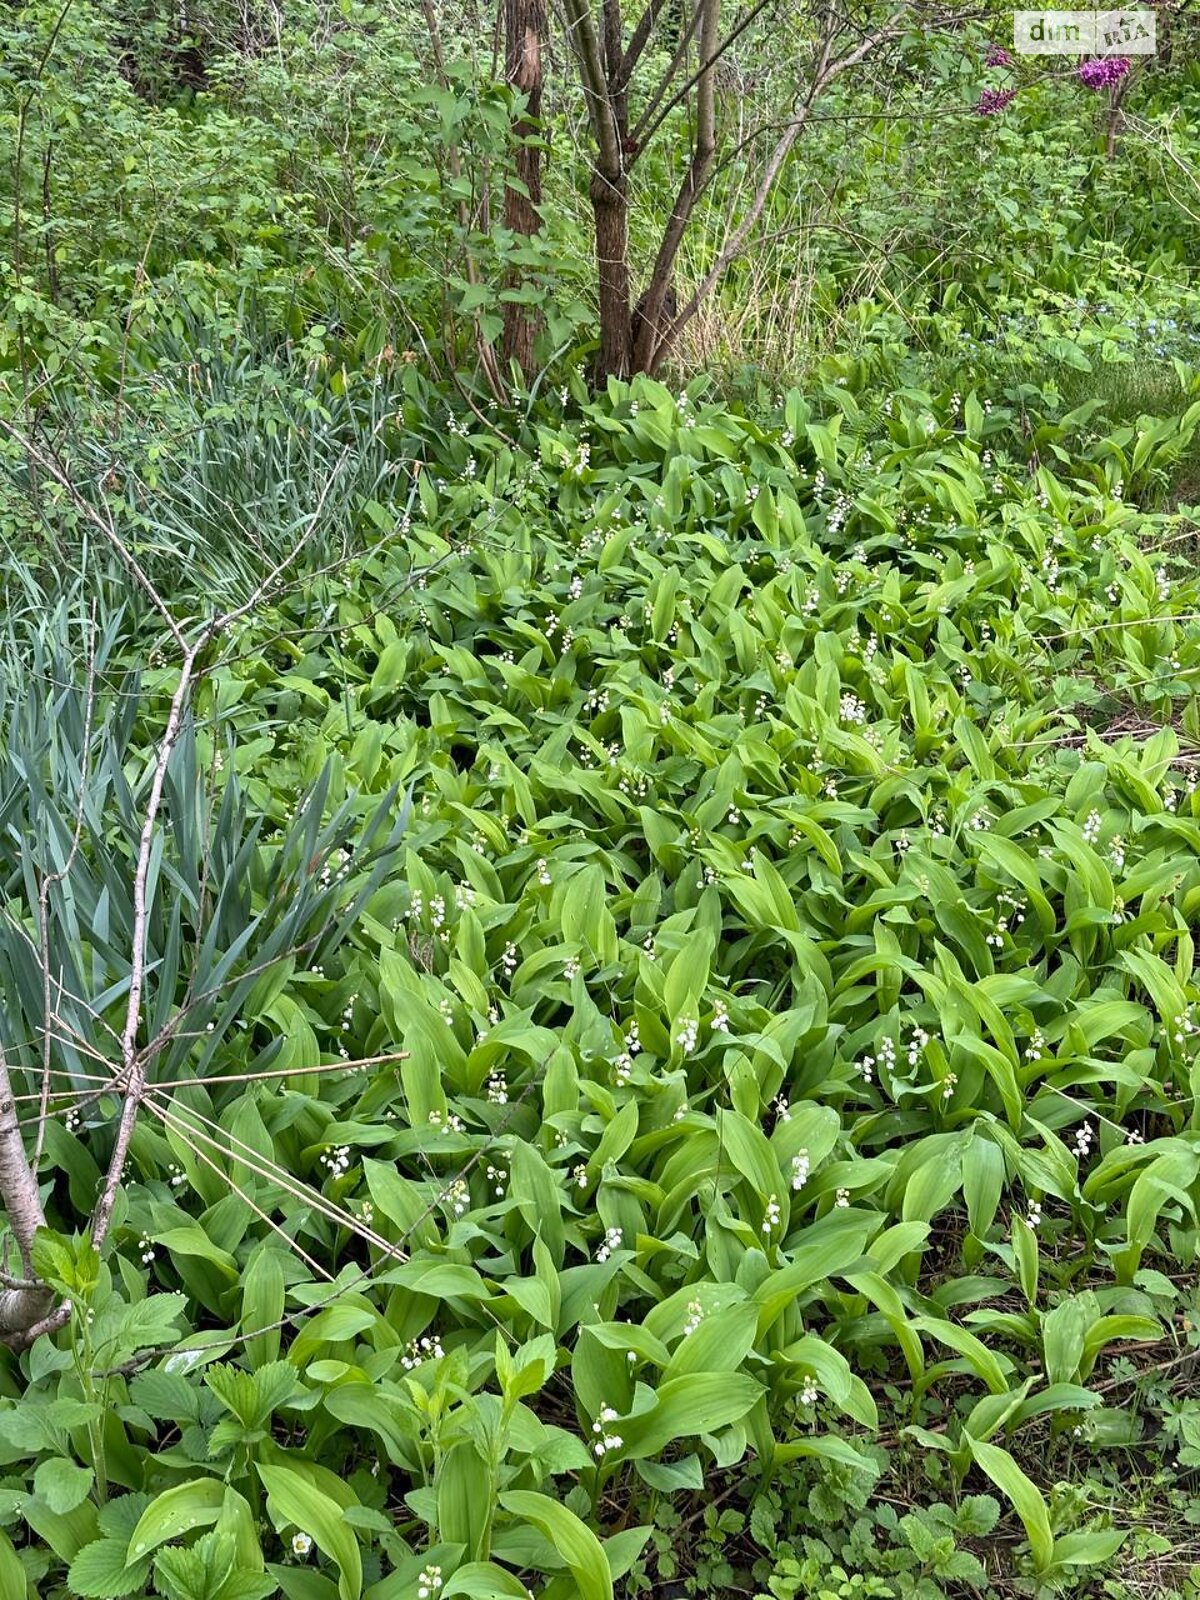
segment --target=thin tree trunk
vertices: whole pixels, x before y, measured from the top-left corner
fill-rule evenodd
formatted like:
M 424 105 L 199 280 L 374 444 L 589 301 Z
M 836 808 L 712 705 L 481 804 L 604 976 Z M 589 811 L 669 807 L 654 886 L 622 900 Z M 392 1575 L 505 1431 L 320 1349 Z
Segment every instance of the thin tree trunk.
M 42 192 L 44 250 L 46 264 L 48 297 L 52 305 L 57 305 L 59 296 L 58 270 L 56 256 L 56 241 L 52 221 L 52 211 L 51 194 L 53 141 L 48 141 L 43 155 Z
M 632 370 L 652 373 L 657 367 L 662 336 L 662 315 L 675 262 L 693 210 L 711 168 L 716 149 L 715 70 L 720 47 L 720 0 L 702 0 L 699 47 L 701 70 L 696 87 L 696 136 L 692 159 L 667 222 L 639 319 L 632 355 Z
M 628 252 L 628 188 L 621 133 L 590 0 L 565 0 L 571 45 L 579 64 L 585 101 L 598 152 L 590 188 L 595 223 L 600 332 L 600 347 L 594 372 L 598 383 L 610 376 L 627 376 L 631 366 L 631 313 Z
M 597 257 L 601 267 L 599 275 L 601 342 L 599 377 L 626 376 L 632 369 L 634 322 L 629 256 L 628 158 L 631 148 L 629 136 L 628 79 L 625 73 L 620 0 L 603 0 L 603 59 L 612 126 L 615 131 L 618 165 L 612 172 L 596 174 L 603 179 L 602 189 L 593 181 L 592 197 L 597 226 Z
M 541 149 L 530 141 L 537 131 L 541 110 L 543 82 L 542 45 L 546 27 L 545 0 L 504 0 L 507 82 L 526 99 L 525 112 L 513 128 L 517 141 L 515 167 L 520 186 L 508 185 L 505 191 L 505 220 L 507 228 L 517 237 L 532 238 L 540 228 L 539 206 L 541 202 Z M 506 360 L 515 360 L 526 374 L 534 369 L 534 345 L 542 320 L 536 309 L 524 302 L 504 302 L 502 352 Z
M 46 1224 L 36 1181 L 25 1150 L 5 1056 L 0 1046 L 0 1192 L 11 1231 L 17 1246 L 23 1268 L 27 1276 L 32 1274 L 31 1253 L 35 1232 Z
M 628 255 L 628 204 L 627 183 L 623 172 L 619 171 L 612 177 L 599 169 L 593 176 L 590 193 L 594 212 L 599 303 L 600 345 L 596 366 L 597 379 L 601 383 L 610 376 L 625 377 L 631 370 L 631 303 Z
M 31 1169 L 25 1148 L 3 1048 L 0 1046 L 0 1197 L 27 1281 L 33 1279 L 32 1248 L 36 1230 L 46 1224 L 35 1174 Z M 24 1344 L 23 1337 L 50 1313 L 54 1298 L 52 1290 L 34 1281 L 19 1283 L 5 1278 L 7 1286 L 0 1290 L 0 1342 Z
M 732 262 L 740 254 L 762 213 L 790 151 L 806 125 L 814 105 L 831 81 L 844 71 L 860 62 L 882 43 L 898 35 L 908 8 L 907 3 L 901 5 L 882 26 L 861 38 L 856 46 L 838 58 L 832 55 L 832 37 L 826 37 L 803 103 L 797 107 L 763 166 L 752 200 L 701 281 L 666 329 L 661 331 L 655 361 L 659 362 L 669 353 L 683 328 L 692 318 Z

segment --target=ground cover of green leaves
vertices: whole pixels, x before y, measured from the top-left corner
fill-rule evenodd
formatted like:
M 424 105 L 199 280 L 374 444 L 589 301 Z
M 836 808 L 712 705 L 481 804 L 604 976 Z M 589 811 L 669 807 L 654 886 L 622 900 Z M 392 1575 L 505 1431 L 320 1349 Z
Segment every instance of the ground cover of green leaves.
M 181 797 L 205 786 L 215 816 L 228 783 L 265 826 L 237 858 L 251 898 L 279 891 L 295 813 L 322 773 L 342 832 L 322 836 L 323 890 L 366 899 L 343 942 L 243 989 L 241 1014 L 170 1063 L 169 1116 L 145 1121 L 108 1261 L 70 1243 L 112 1128 L 103 1100 L 53 1127 L 45 1169 L 56 1226 L 38 1265 L 76 1304 L 71 1328 L 6 1368 L 0 1423 L 5 1593 L 303 1600 L 504 1595 L 596 1600 L 663 1582 L 661 1528 L 677 1528 L 673 1569 L 687 1575 L 689 1532 L 721 1486 L 737 1485 L 743 1511 L 822 1491 L 857 1509 L 900 1459 L 928 1459 L 946 1517 L 909 1528 L 863 1593 L 936 1595 L 1019 1581 L 1080 1592 L 1128 1531 L 1119 1511 L 1051 1493 L 1062 1461 L 1136 1446 L 1142 1422 L 1122 1404 L 1122 1350 L 1174 1357 L 1200 1235 L 1193 923 L 1200 903 L 1196 588 L 1179 515 L 1146 511 L 1191 443 L 1200 410 L 1085 436 L 1086 412 L 1027 430 L 983 397 L 901 391 L 878 403 L 831 382 L 765 426 L 641 379 L 533 418 L 519 452 L 480 420 L 423 416 L 417 391 L 396 394 L 396 426 L 423 444 L 425 471 L 380 480 L 358 511 L 382 545 L 280 604 L 206 680 Z M 755 1530 L 771 1595 L 844 1593 L 794 1527 L 780 1552 L 760 1512 Z M 355 826 L 398 789 L 412 806 L 387 871 L 358 855 Z M 148 730 L 172 672 L 146 676 Z M 402 1062 L 315 1072 L 401 1050 Z M 999 1511 L 1006 1537 L 978 1559 Z

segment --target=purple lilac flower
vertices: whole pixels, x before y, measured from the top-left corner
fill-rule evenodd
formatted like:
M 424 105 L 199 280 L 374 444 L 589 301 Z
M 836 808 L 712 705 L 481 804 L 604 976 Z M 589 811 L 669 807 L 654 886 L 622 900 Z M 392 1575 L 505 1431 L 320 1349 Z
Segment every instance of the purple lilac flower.
M 996 89 L 986 88 L 981 92 L 979 100 L 974 109 L 977 115 L 988 116 L 1004 111 L 1017 94 L 1016 89 Z
M 1012 65 L 1012 57 L 1006 50 L 997 45 L 993 44 L 989 48 L 984 60 L 985 67 L 994 67 L 999 66 L 1008 67 Z
M 1132 64 L 1129 58 L 1116 56 L 1086 60 L 1078 67 L 1078 77 L 1086 87 L 1097 90 L 1114 85 L 1129 72 Z

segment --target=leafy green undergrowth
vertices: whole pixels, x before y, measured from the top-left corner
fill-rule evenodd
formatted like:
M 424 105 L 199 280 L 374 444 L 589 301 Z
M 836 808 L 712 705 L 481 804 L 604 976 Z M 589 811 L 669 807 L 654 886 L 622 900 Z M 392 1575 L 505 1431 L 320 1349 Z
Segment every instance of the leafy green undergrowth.
M 1193 926 L 1200 901 L 1196 580 L 1179 552 L 1182 518 L 1144 510 L 1193 441 L 1197 408 L 1090 440 L 1071 417 L 1028 428 L 987 396 L 899 392 L 875 403 L 833 384 L 766 427 L 646 380 L 524 419 L 519 450 L 477 421 L 429 414 L 416 381 L 394 393 L 395 423 L 424 470 L 368 474 L 356 523 L 380 536 L 266 613 L 207 674 L 170 802 L 241 842 L 217 861 L 247 886 L 222 909 L 218 940 L 284 905 L 306 826 L 335 815 L 307 867 L 333 901 L 369 892 L 346 937 L 284 961 L 190 1047 L 181 1036 L 143 1126 L 107 1260 L 72 1242 L 113 1136 L 109 1102 L 78 1082 L 59 1096 L 43 1165 L 55 1227 L 36 1265 L 74 1304 L 72 1325 L 4 1368 L 2 1572 L 13 1593 L 297 1600 L 505 1595 L 594 1600 L 682 1583 L 686 1592 L 938 1596 L 998 1585 L 1082 1592 L 1140 1519 L 1108 1462 L 1146 1448 L 1196 1450 L 1186 1401 L 1137 1375 L 1190 1359 L 1200 1173 Z M 158 893 L 198 920 L 156 925 L 150 970 L 199 971 L 206 892 L 176 864 L 207 853 L 200 823 L 170 832 Z M 408 790 L 413 816 L 385 872 L 345 824 Z M 97 935 L 76 1026 L 122 1019 L 121 972 Z M 146 748 L 173 677 L 161 663 L 141 684 Z M 5 976 L 9 1012 L 36 1041 L 40 995 Z M 179 478 L 166 470 L 130 500 L 149 529 Z M 36 1085 L 37 1046 L 12 1063 Z

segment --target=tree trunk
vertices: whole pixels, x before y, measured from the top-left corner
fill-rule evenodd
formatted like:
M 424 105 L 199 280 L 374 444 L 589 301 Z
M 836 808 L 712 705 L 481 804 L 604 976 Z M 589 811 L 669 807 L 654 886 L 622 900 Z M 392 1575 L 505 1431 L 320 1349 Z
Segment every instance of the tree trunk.
M 609 376 L 628 376 L 631 357 L 631 314 L 628 253 L 628 181 L 625 168 L 624 133 L 618 119 L 614 90 L 619 102 L 625 91 L 619 80 L 624 67 L 611 59 L 619 51 L 619 9 L 609 0 L 605 10 L 605 43 L 597 34 L 590 0 L 563 0 L 572 48 L 580 67 L 585 102 L 598 153 L 589 190 L 595 223 L 600 332 L 600 347 L 594 369 L 595 382 L 603 384 Z M 610 78 L 606 57 L 615 76 Z
M 504 0 L 507 82 L 526 99 L 525 111 L 513 130 L 518 143 L 515 155 L 515 168 L 520 187 L 509 184 L 505 191 L 505 224 L 516 237 L 531 238 L 540 228 L 539 206 L 541 202 L 541 150 L 529 141 L 538 132 L 543 86 L 542 44 L 546 26 L 546 0 Z M 505 301 L 502 352 L 506 360 L 515 360 L 526 374 L 534 369 L 534 344 L 542 323 L 539 312 L 527 303 Z M 509 285 L 516 288 L 522 280 L 514 276 Z
M 700 10 L 700 72 L 696 87 L 696 132 L 692 158 L 668 220 L 643 303 L 643 314 L 634 336 L 632 355 L 633 370 L 654 373 L 667 349 L 671 328 L 663 326 L 676 315 L 675 300 L 670 288 L 673 269 L 693 211 L 711 169 L 716 149 L 715 61 L 719 55 L 721 0 L 704 0 Z M 664 320 L 669 295 L 671 310 Z
M 594 212 L 599 302 L 600 347 L 596 363 L 597 382 L 602 384 L 609 376 L 625 378 L 631 370 L 631 314 L 628 251 L 628 200 L 627 181 L 622 171 L 611 177 L 598 169 L 593 175 L 590 193 Z
M 45 1224 L 36 1177 L 31 1169 L 22 1136 L 20 1121 L 10 1082 L 4 1049 L 0 1046 L 0 1200 L 27 1279 L 32 1279 L 31 1252 L 36 1231 Z M 33 1280 L 19 1285 L 11 1283 L 0 1292 L 0 1342 L 21 1348 L 50 1312 L 54 1299 L 53 1291 Z
M 39 1286 L 34 1288 L 0 1290 L 0 1342 L 21 1347 L 27 1342 L 27 1338 L 49 1314 L 54 1300 L 53 1290 Z

